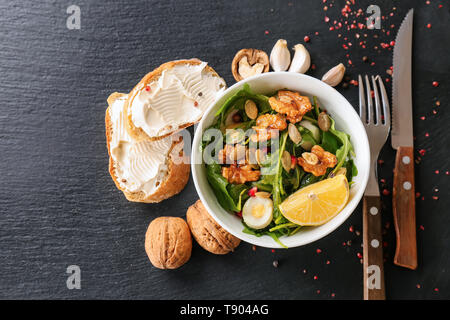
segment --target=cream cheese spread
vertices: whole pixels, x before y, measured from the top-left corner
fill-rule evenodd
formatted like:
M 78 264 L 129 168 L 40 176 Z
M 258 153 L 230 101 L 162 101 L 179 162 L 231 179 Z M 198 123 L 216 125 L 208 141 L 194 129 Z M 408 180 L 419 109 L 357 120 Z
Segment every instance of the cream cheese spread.
M 141 141 L 137 142 L 128 135 L 126 128 L 126 115 L 124 112 L 124 104 L 127 97 L 123 96 L 115 100 L 109 109 L 112 126 L 112 135 L 110 143 L 110 148 L 111 156 L 114 160 L 115 172 L 118 182 L 123 189 L 128 192 L 138 192 L 142 191 L 147 196 L 153 194 L 167 175 L 168 155 L 172 145 L 172 138 L 170 137 L 155 141 Z
M 136 95 L 132 100 L 129 111 L 131 115 L 131 119 L 135 127 L 140 128 L 150 137 L 155 137 L 162 136 L 175 131 L 182 125 L 196 122 L 200 120 L 205 110 L 214 102 L 216 98 L 225 88 L 225 83 L 223 79 L 214 75 L 206 68 L 207 64 L 205 61 L 197 65 L 184 64 L 176 65 L 172 68 L 164 70 L 159 78 L 151 83 L 146 87 L 140 88 Z

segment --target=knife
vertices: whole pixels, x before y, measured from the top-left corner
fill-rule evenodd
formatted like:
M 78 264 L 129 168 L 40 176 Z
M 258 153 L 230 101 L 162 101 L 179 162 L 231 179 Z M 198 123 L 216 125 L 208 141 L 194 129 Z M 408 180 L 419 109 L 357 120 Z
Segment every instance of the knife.
M 395 42 L 393 58 L 393 83 L 392 110 L 392 124 L 391 137 L 392 147 L 397 150 L 395 164 L 393 186 L 393 213 L 396 236 L 396 248 L 394 260 L 394 264 L 414 270 L 417 266 L 416 226 L 415 217 L 414 164 L 413 133 L 412 106 L 412 94 L 411 81 L 413 18 L 413 9 L 410 9 L 399 29 Z

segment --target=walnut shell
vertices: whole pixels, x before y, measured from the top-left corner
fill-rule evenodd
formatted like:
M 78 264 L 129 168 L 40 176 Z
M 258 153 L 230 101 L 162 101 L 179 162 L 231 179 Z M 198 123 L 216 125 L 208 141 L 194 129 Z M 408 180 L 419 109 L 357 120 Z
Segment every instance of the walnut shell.
M 227 232 L 218 224 L 215 221 L 209 214 L 200 200 L 197 201 L 197 202 L 189 207 L 187 211 L 187 222 L 195 239 L 201 247 L 210 252 L 216 254 L 226 254 L 235 249 L 240 244 L 240 239 Z
M 145 240 L 145 250 L 152 264 L 159 269 L 174 269 L 178 268 L 184 264 L 190 259 L 192 248 L 192 240 L 188 225 L 186 223 L 182 218 L 172 217 L 160 217 L 153 220 L 150 224 L 147 230 Z

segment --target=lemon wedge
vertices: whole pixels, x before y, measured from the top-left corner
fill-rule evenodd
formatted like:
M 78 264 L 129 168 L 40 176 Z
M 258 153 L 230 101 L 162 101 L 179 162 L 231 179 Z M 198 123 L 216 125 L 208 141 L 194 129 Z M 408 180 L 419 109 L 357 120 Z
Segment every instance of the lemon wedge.
M 349 198 L 349 185 L 345 175 L 337 175 L 337 176 L 312 184 L 295 192 L 282 202 L 279 206 L 281 213 L 289 220 L 294 223 L 304 226 L 317 226 L 325 223 L 337 215 L 345 206 Z

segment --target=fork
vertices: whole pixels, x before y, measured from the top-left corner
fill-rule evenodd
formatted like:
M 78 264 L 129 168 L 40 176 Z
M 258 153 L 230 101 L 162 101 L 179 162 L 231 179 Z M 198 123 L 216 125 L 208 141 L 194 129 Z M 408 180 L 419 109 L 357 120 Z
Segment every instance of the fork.
M 380 76 L 371 76 L 372 88 L 368 76 L 365 75 L 365 95 L 364 88 L 364 84 L 361 75 L 359 75 L 359 94 L 360 116 L 367 133 L 370 143 L 370 151 L 371 161 L 369 178 L 363 199 L 363 244 L 364 300 L 385 300 L 385 293 L 382 240 L 381 223 L 381 207 L 380 194 L 377 177 L 377 162 L 380 150 L 386 142 L 391 127 L 389 102 L 383 82 Z M 379 91 L 377 87 L 378 82 Z

